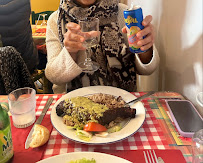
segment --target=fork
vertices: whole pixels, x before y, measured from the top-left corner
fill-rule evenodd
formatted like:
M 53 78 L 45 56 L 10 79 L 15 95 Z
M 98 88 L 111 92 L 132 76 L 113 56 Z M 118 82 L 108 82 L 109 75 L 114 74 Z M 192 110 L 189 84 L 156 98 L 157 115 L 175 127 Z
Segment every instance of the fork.
M 153 149 L 151 153 L 151 150 L 148 151 L 147 150 L 145 154 L 145 151 L 143 151 L 145 160 L 146 163 L 159 163 L 155 152 Z

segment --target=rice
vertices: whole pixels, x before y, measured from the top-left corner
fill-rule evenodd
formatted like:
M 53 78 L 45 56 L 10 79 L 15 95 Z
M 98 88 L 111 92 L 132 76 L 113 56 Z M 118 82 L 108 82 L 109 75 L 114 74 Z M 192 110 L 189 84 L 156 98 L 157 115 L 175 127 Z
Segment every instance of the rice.
M 82 128 L 87 123 L 93 121 L 98 123 L 98 119 L 94 119 L 97 117 L 98 118 L 101 116 L 103 116 L 103 112 L 106 110 L 102 110 L 102 112 L 98 114 L 97 115 L 97 111 L 101 110 L 103 108 L 111 109 L 115 109 L 120 108 L 125 106 L 125 102 L 122 98 L 121 96 L 117 97 L 112 95 L 99 93 L 97 94 L 95 94 L 84 97 L 80 96 L 73 98 L 69 99 L 66 99 L 64 105 L 68 108 L 66 111 L 66 115 L 63 116 L 63 122 L 68 126 L 72 126 Z M 92 109 L 88 110 L 88 108 L 85 108 L 85 106 L 84 101 L 86 104 L 86 100 L 85 99 L 90 100 L 95 103 L 96 103 L 101 106 L 104 106 L 100 109 Z M 107 124 L 105 124 L 106 128 L 110 128 L 116 125 L 123 120 L 122 118 L 118 117 L 116 119 Z M 76 106 L 76 103 L 74 103 L 74 99 L 77 101 L 78 98 L 85 98 L 80 100 L 80 105 L 82 100 L 83 103 L 82 106 L 77 107 L 73 106 L 72 101 Z
M 88 96 L 88 98 L 92 100 L 94 102 L 99 103 L 105 105 L 109 108 L 112 109 L 117 108 L 124 107 L 125 103 L 125 101 L 121 98 L 123 97 L 119 96 L 117 97 L 112 95 L 99 93 L 100 94 L 96 94 Z

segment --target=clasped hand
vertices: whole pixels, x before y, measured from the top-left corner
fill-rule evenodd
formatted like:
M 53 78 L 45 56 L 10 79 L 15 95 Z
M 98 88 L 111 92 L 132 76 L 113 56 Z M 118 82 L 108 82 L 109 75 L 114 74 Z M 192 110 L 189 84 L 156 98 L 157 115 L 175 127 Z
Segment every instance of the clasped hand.
M 70 22 L 66 24 L 66 28 L 69 30 L 64 34 L 64 42 L 63 40 L 64 45 L 69 52 L 73 54 L 78 52 L 79 50 L 83 50 L 87 49 L 83 46 L 83 42 L 89 37 L 92 37 L 93 35 L 97 35 L 98 33 L 94 31 L 90 32 L 81 33 L 81 29 L 79 25 L 75 23 Z M 146 36 L 145 38 L 137 42 L 138 46 L 141 46 L 141 50 L 147 50 L 152 47 L 152 46 L 154 42 L 154 29 L 152 23 L 151 25 L 152 17 L 153 16 L 150 15 L 146 16 L 142 23 L 142 24 L 144 27 L 145 28 L 137 33 L 137 37 L 141 38 L 145 36 Z M 122 30 L 123 33 L 127 33 L 126 27 L 125 26 Z

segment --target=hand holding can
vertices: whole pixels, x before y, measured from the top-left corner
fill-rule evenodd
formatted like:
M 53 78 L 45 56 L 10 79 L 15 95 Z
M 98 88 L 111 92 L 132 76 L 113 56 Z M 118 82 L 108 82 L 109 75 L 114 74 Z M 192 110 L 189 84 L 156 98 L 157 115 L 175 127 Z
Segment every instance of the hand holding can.
M 140 53 L 145 52 L 140 49 L 140 46 L 137 45 L 137 43 L 140 39 L 136 35 L 140 30 L 144 29 L 144 26 L 142 25 L 143 17 L 142 8 L 138 6 L 134 6 L 132 9 L 126 10 L 124 12 L 124 16 L 126 27 L 128 39 L 129 47 L 131 52 L 136 53 Z M 140 38 L 142 39 L 144 38 Z

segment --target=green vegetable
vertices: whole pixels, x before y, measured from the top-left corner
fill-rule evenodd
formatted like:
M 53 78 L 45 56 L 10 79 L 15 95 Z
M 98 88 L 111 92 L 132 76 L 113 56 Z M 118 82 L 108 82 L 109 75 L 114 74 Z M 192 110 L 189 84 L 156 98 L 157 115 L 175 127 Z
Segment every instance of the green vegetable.
M 75 129 L 75 128 L 71 126 L 67 126 L 68 129 Z
M 119 131 L 123 128 L 129 123 L 130 119 L 131 118 L 128 118 L 121 121 L 121 122 L 116 125 L 112 127 L 107 130 L 108 133 L 118 132 Z
M 76 132 L 76 136 L 77 135 L 79 139 L 86 141 L 90 141 L 92 137 L 92 134 L 89 132 L 87 132 L 83 130 L 77 130 Z
M 73 97 L 65 100 L 64 107 L 68 108 L 69 107 L 73 109 L 68 109 L 66 110 L 66 114 L 63 118 L 63 119 L 73 123 L 75 129 L 81 129 L 85 126 L 84 125 L 90 122 L 97 122 L 98 124 L 98 118 L 102 117 L 104 112 L 109 109 L 106 105 L 101 105 L 103 104 L 96 103 L 86 97 L 80 96 L 76 97 Z
M 92 158 L 91 160 L 84 158 L 83 158 L 79 160 L 75 160 L 68 162 L 71 163 L 96 163 L 96 160 Z
M 121 125 L 119 124 L 115 126 L 108 129 L 107 132 L 110 133 L 117 132 L 121 130 Z

